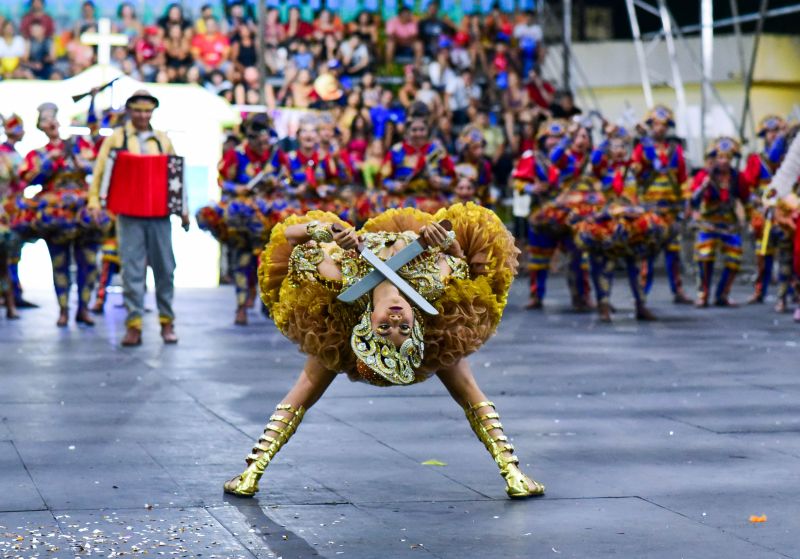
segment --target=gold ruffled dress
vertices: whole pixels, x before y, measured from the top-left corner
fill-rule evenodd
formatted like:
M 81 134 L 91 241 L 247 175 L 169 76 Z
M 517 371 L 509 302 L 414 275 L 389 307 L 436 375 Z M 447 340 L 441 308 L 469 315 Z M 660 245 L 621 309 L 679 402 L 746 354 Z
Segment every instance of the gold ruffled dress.
M 464 259 L 446 256 L 452 272 L 444 281 L 438 277 L 439 248 L 430 249 L 397 272 L 437 308 L 438 316 L 423 316 L 425 350 L 422 364 L 416 372 L 414 382 L 420 382 L 477 350 L 495 331 L 500 321 L 510 286 L 517 270 L 519 253 L 510 234 L 494 212 L 469 202 L 444 208 L 433 215 L 411 208 L 389 210 L 369 220 L 358 233 L 375 253 L 400 238 L 407 242 L 415 238 L 422 227 L 434 221 L 449 220 L 464 254 Z M 293 248 L 283 233 L 290 225 L 315 221 L 349 226 L 332 213 L 312 211 L 302 216 L 292 216 L 273 228 L 270 240 L 261 256 L 259 275 L 262 297 L 278 329 L 298 346 L 302 352 L 317 357 L 328 370 L 347 373 L 351 379 L 378 385 L 390 385 L 383 378 L 359 372 L 350 343 L 351 333 L 368 301 L 366 296 L 352 305 L 337 300 L 338 294 L 371 271 L 371 267 L 353 251 L 346 251 L 332 243 L 317 244 L 314 240 Z M 316 266 L 324 257 L 323 250 L 339 265 L 342 272 L 342 280 L 323 277 Z

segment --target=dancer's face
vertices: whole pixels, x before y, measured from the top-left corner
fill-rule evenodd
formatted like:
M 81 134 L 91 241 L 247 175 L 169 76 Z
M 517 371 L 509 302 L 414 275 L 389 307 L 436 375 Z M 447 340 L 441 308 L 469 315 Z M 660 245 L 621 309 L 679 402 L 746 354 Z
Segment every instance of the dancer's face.
M 731 168 L 731 158 L 730 154 L 721 152 L 716 155 L 716 165 L 720 171 L 729 171 Z
M 413 310 L 410 304 L 391 284 L 385 287 L 385 282 L 376 288 L 373 301 L 374 309 L 371 315 L 372 328 L 374 333 L 389 340 L 398 348 L 411 337 L 414 320 Z
M 41 122 L 40 128 L 47 136 L 51 140 L 55 140 L 59 138 L 59 125 L 58 121 L 54 118 L 50 118 Z
M 411 144 L 416 147 L 421 147 L 428 141 L 428 127 L 423 119 L 415 119 L 410 122 L 408 128 L 408 137 Z
M 300 145 L 300 148 L 306 151 L 311 151 L 315 149 L 318 142 L 319 136 L 315 126 L 305 125 L 298 130 L 298 141 Z
M 627 159 L 628 153 L 627 145 L 624 141 L 619 139 L 616 139 L 611 142 L 610 151 L 613 161 L 623 161 Z
M 653 121 L 651 127 L 651 131 L 654 138 L 660 140 L 665 138 L 668 131 L 668 127 L 667 123 L 660 121 Z

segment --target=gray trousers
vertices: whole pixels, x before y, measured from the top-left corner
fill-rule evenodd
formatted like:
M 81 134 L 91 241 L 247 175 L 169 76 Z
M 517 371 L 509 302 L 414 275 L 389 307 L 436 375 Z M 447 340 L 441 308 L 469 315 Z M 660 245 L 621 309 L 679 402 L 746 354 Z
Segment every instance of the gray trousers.
M 162 324 L 172 322 L 174 318 L 172 303 L 174 292 L 173 280 L 175 265 L 171 236 L 171 224 L 169 218 L 143 218 L 118 216 L 117 222 L 118 247 L 120 258 L 124 302 L 128 312 L 126 326 L 141 327 L 142 316 L 144 309 L 146 271 L 148 264 L 153 270 L 156 287 L 156 297 L 159 316 L 159 320 Z

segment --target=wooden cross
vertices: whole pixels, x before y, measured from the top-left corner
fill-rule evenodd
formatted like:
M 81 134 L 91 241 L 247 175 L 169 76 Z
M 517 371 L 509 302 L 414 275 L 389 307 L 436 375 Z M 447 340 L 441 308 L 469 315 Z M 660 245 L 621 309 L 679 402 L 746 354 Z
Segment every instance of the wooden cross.
M 109 18 L 101 18 L 98 22 L 98 32 L 86 32 L 80 35 L 80 40 L 82 44 L 97 46 L 97 63 L 101 66 L 106 66 L 110 64 L 112 46 L 126 46 L 130 43 L 127 35 L 111 32 L 111 24 Z

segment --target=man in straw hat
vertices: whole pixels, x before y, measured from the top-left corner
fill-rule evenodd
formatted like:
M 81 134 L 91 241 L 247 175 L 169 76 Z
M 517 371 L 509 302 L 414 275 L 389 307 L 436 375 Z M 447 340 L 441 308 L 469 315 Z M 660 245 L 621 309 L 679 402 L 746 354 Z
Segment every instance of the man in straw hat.
M 177 343 L 178 339 L 174 330 L 174 313 L 172 307 L 174 291 L 173 277 L 175 265 L 171 236 L 171 226 L 169 217 L 134 217 L 119 215 L 117 219 L 117 228 L 121 266 L 123 273 L 123 297 L 128 313 L 126 320 L 127 330 L 121 341 L 123 346 L 135 346 L 141 343 L 146 271 L 148 264 L 153 270 L 156 286 L 156 296 L 162 340 L 167 344 Z M 95 212 L 100 210 L 100 188 L 109 154 L 113 148 L 142 155 L 174 154 L 174 149 L 166 133 L 152 129 L 150 122 L 153 112 L 159 105 L 159 101 L 146 90 L 138 90 L 125 102 L 129 120 L 104 141 L 96 161 L 88 204 Z M 188 215 L 182 215 L 184 227 L 188 227 Z

